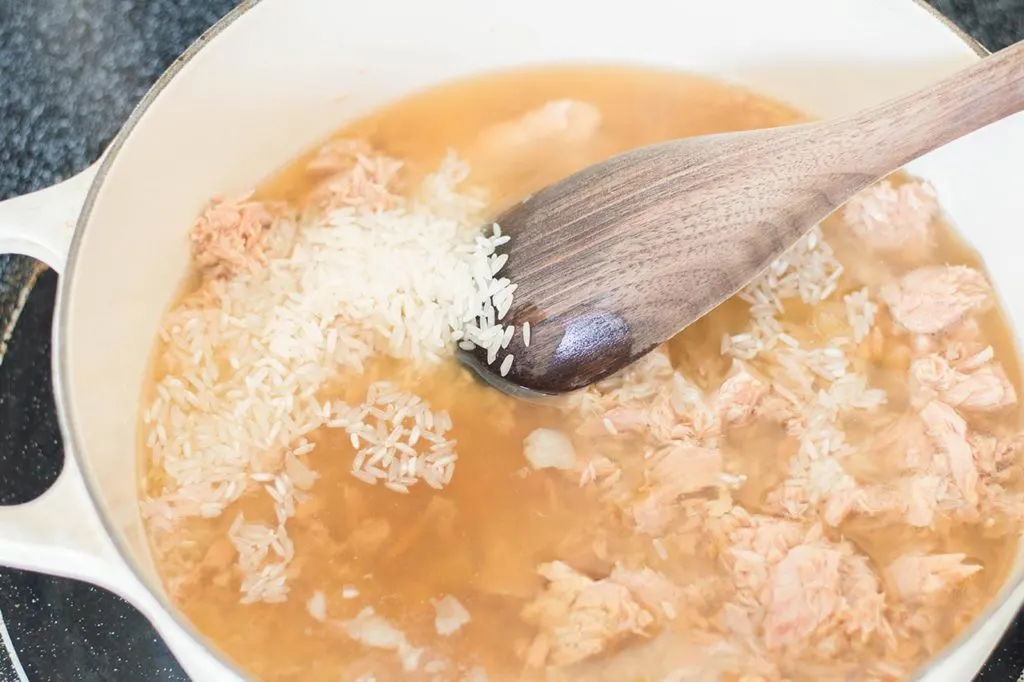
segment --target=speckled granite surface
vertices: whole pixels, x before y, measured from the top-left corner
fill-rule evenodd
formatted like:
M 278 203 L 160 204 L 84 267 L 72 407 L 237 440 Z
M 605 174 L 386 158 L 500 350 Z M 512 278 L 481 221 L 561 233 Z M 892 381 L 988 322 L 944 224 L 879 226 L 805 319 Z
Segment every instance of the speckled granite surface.
M 94 160 L 153 80 L 199 34 L 234 5 L 233 0 L 0 0 L 0 199 L 37 189 L 73 174 Z M 142 616 L 118 598 L 96 587 L 26 572 L 0 569 L 0 613 L 5 618 L 7 635 L 0 627 L 0 682 L 27 679 L 36 682 L 187 682 L 187 678 Z M 0 256 L 0 341 L 23 297 L 28 301 L 0 370 L 0 505 L 30 500 L 47 488 L 61 470 L 62 454 L 50 387 L 48 338 L 57 278 L 26 259 Z M 1024 0 L 934 0 L 933 4 L 992 50 L 1024 37 Z M 1015 682 L 1024 670 L 1024 630 L 1020 618 L 975 682 Z M 15 662 L 4 655 L 4 640 L 12 642 L 19 658 Z M 38 283 L 26 298 L 27 286 L 39 273 Z
M 235 0 L 0 0 L 0 200 L 39 189 L 79 172 L 97 158 L 153 81 L 197 36 L 237 4 Z M 16 292 L 29 283 L 38 270 L 27 259 L 0 256 L 0 345 L 6 339 L 16 308 Z

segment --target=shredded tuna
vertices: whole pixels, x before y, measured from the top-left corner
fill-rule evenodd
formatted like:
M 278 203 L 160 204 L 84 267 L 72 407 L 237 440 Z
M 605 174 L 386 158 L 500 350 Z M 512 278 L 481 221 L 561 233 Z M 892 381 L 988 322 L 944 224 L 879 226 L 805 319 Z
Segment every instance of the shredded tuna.
M 680 510 L 676 502 L 681 496 L 706 488 L 724 484 L 722 477 L 722 458 L 719 452 L 691 446 L 672 445 L 653 455 L 653 465 L 649 470 L 649 486 L 639 502 L 633 506 L 632 512 L 638 531 L 657 534 L 663 531 Z
M 436 610 L 435 629 L 440 636 L 450 636 L 459 630 L 470 621 L 471 617 L 468 611 L 456 598 L 450 595 L 446 595 L 441 598 L 431 601 Z
M 935 448 L 928 436 L 924 423 L 917 413 L 908 413 L 882 429 L 873 439 L 871 451 L 879 453 L 883 461 L 894 463 L 898 468 L 914 471 L 927 467 L 931 462 Z
M 660 349 L 642 358 L 621 372 L 572 397 L 584 420 L 578 430 L 582 435 L 625 434 L 641 435 L 651 444 L 661 444 L 675 440 L 715 447 L 720 433 L 720 422 L 701 391 L 673 368 L 666 352 Z
M 612 572 L 607 580 L 626 587 L 639 602 L 652 613 L 671 620 L 676 618 L 676 608 L 683 594 L 682 590 L 670 581 L 662 574 L 646 567 L 636 570 L 630 570 L 617 566 Z
M 403 166 L 402 162 L 377 152 L 363 140 L 340 139 L 333 141 L 321 148 L 307 166 L 307 171 L 314 177 L 323 178 L 310 194 L 309 202 L 321 210 L 358 206 L 372 210 L 385 210 L 394 208 L 402 202 L 395 192 L 399 173 Z
M 526 622 L 537 627 L 539 632 L 530 647 L 527 657 L 527 664 L 534 667 L 573 664 L 600 653 L 613 643 L 630 636 L 647 635 L 655 623 L 655 616 L 641 605 L 626 586 L 610 580 L 594 580 L 576 571 L 561 561 L 538 566 L 538 571 L 548 582 L 546 589 L 532 602 L 523 609 L 522 616 Z
M 984 483 L 981 487 L 982 504 L 987 510 L 1005 520 L 1015 523 L 1024 522 L 1024 493 L 1009 491 L 997 483 Z
M 883 287 L 881 294 L 896 322 L 910 332 L 920 334 L 935 334 L 948 329 L 970 312 L 984 308 L 991 300 L 991 289 L 983 273 L 967 266 L 955 265 L 951 266 L 926 266 L 910 272 L 898 281 Z
M 725 610 L 730 628 L 738 632 L 753 632 L 763 627 L 764 643 L 771 649 L 787 652 L 791 655 L 805 655 L 815 651 L 826 660 L 868 645 L 876 635 L 888 641 L 890 629 L 885 617 L 884 597 L 875 574 L 863 556 L 857 554 L 849 543 L 834 543 L 823 538 L 820 525 L 805 529 L 799 524 L 768 517 L 750 515 L 735 509 L 723 520 L 726 524 L 724 564 L 731 576 L 737 594 Z
M 395 628 L 390 622 L 375 613 L 373 607 L 366 607 L 353 619 L 344 623 L 344 631 L 352 639 L 368 647 L 395 651 L 400 658 L 403 668 L 407 672 L 412 672 L 418 668 L 423 649 L 414 647 L 410 644 L 403 633 Z
M 911 375 L 918 385 L 918 390 L 928 397 L 934 396 L 948 405 L 966 410 L 984 412 L 997 411 L 1016 403 L 1017 398 L 1014 388 L 999 365 L 991 361 L 959 372 L 947 359 L 936 353 L 913 361 L 911 368 Z
M 910 181 L 895 187 L 889 180 L 878 183 L 859 193 L 846 204 L 843 213 L 844 222 L 858 243 L 874 251 L 889 253 L 900 252 L 920 258 L 926 255 L 932 243 L 932 223 L 939 209 L 934 190 L 929 184 L 917 181 Z
M 723 551 L 721 559 L 737 590 L 751 594 L 760 594 L 767 584 L 769 568 L 779 562 L 791 548 L 801 543 L 806 535 L 805 531 L 799 523 L 767 516 L 753 515 L 738 507 L 734 507 L 721 517 L 715 520 L 714 530 L 719 545 Z
M 938 475 L 921 474 L 909 476 L 892 483 L 881 484 L 862 488 L 858 487 L 847 490 L 831 498 L 825 508 L 824 517 L 827 524 L 837 526 L 851 514 L 870 516 L 887 516 L 914 527 L 925 528 L 932 526 L 938 511 L 938 505 L 947 495 L 945 478 Z
M 530 111 L 519 118 L 493 126 L 482 133 L 478 142 L 480 149 L 487 153 L 508 152 L 522 147 L 535 145 L 557 139 L 564 142 L 574 142 L 591 138 L 600 125 L 602 118 L 600 111 L 588 103 L 571 100 L 556 100 L 548 103 Z
M 225 278 L 251 270 L 266 262 L 267 233 L 274 220 L 274 214 L 263 202 L 249 200 L 248 195 L 235 199 L 215 198 L 207 205 L 194 224 L 190 233 L 193 257 L 197 265 L 210 277 Z
M 973 506 L 977 504 L 978 498 L 977 488 L 978 482 L 978 472 L 970 445 L 967 440 L 967 425 L 963 418 L 952 408 L 944 403 L 933 400 L 923 407 L 920 414 L 929 435 L 938 447 L 944 451 L 947 457 L 949 470 L 956 485 L 967 503 Z
M 1024 464 L 1024 434 L 1017 434 L 1012 437 L 1002 439 L 992 436 L 980 434 L 972 434 L 969 439 L 981 476 L 990 481 L 1002 482 L 1012 474 L 1020 470 Z
M 981 565 L 965 564 L 966 555 L 962 554 L 936 554 L 932 555 L 913 553 L 902 556 L 886 568 L 886 578 L 901 597 L 908 600 L 918 600 L 930 597 L 952 589 L 962 582 L 982 569 Z
M 562 431 L 540 428 L 530 433 L 524 441 L 524 454 L 532 469 L 552 468 L 571 470 L 575 463 L 575 451 L 571 440 Z
M 769 648 L 781 648 L 794 643 L 808 640 L 815 631 L 831 617 L 839 607 L 841 598 L 839 568 L 841 557 L 837 549 L 825 546 L 808 544 L 799 546 L 791 550 L 777 566 L 764 594 L 767 612 L 764 625 L 765 641 Z
M 728 423 L 739 426 L 749 422 L 754 415 L 759 403 L 768 391 L 766 384 L 751 374 L 739 361 L 735 361 L 732 374 L 723 383 L 715 397 L 715 410 L 722 421 Z

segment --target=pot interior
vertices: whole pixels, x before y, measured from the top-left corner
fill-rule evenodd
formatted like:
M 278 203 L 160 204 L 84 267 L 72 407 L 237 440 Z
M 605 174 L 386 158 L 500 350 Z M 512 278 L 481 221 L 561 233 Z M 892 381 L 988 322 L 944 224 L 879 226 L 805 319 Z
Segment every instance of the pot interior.
M 470 3 L 461 1 L 342 3 L 331 0 L 263 0 L 221 31 L 149 95 L 114 144 L 78 228 L 71 267 L 62 285 L 58 362 L 70 432 L 66 441 L 79 458 L 97 502 L 123 552 L 153 591 L 161 593 L 138 514 L 139 446 L 137 411 L 159 320 L 181 289 L 189 258 L 186 231 L 210 195 L 244 191 L 348 121 L 402 95 L 442 81 L 491 70 L 546 63 L 621 63 L 687 70 L 739 83 L 820 117 L 845 114 L 913 90 L 974 62 L 978 54 L 927 11 L 910 1 L 724 0 L 713 3 L 665 3 L 658 0 L 633 0 L 627 10 L 574 1 L 524 0 L 514 3 Z M 1016 185 L 1024 173 L 1024 120 L 1015 116 L 913 163 L 910 170 L 936 185 L 945 211 L 982 255 L 1016 327 L 1024 320 L 1024 281 L 1017 275 L 1020 231 L 1003 228 L 1024 214 L 1024 194 Z

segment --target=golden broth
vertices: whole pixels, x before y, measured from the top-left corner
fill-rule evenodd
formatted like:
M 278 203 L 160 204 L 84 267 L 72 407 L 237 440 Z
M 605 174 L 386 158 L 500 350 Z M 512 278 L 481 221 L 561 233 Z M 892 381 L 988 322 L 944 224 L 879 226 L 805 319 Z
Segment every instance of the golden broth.
M 320 477 L 288 526 L 297 557 L 289 570 L 290 597 L 284 604 L 239 604 L 239 577 L 232 572 L 235 553 L 225 534 L 239 510 L 254 521 L 273 519 L 273 504 L 263 493 L 251 492 L 216 519 L 191 519 L 156 541 L 160 567 L 176 602 L 193 623 L 246 671 L 261 680 L 354 680 L 367 653 L 337 626 L 369 603 L 416 643 L 431 642 L 431 651 L 464 668 L 484 664 L 493 680 L 520 679 L 521 653 L 534 631 L 520 620 L 520 609 L 544 586 L 535 566 L 559 558 L 581 570 L 602 573 L 617 554 L 642 554 L 675 581 L 695 580 L 718 571 L 714 558 L 700 548 L 673 547 L 669 562 L 660 562 L 649 538 L 635 533 L 612 514 L 594 492 L 551 470 L 524 473 L 523 439 L 535 428 L 565 428 L 569 417 L 555 409 L 511 400 L 479 384 L 452 361 L 428 376 L 415 376 L 393 361 L 380 359 L 360 378 L 347 378 L 320 397 L 358 402 L 371 382 L 384 377 L 413 389 L 436 409 L 449 410 L 460 457 L 453 482 L 440 493 L 421 485 L 406 496 L 356 480 L 350 472 L 354 449 L 345 431 L 321 428 L 310 439 L 318 445 L 307 460 Z M 584 166 L 622 151 L 671 138 L 790 124 L 804 117 L 784 105 L 733 87 L 686 74 L 632 68 L 569 67 L 520 70 L 452 83 L 403 99 L 343 128 L 337 136 L 365 139 L 382 152 L 407 162 L 409 183 L 435 167 L 450 147 L 471 164 L 470 183 L 489 189 L 493 211 Z M 881 566 L 912 546 L 962 553 L 985 567 L 983 576 L 949 597 L 959 609 L 923 649 L 912 648 L 907 658 L 918 661 L 945 642 L 994 595 L 1006 576 L 1016 548 L 993 530 L 961 523 L 924 530 L 854 516 L 836 530 Z M 593 103 L 604 115 L 599 134 L 584 144 L 540 147 L 495 160 L 477 152 L 475 142 L 482 131 L 557 98 Z M 730 431 L 723 445 L 727 471 L 748 477 L 734 498 L 753 512 L 763 509 L 766 493 L 781 481 L 794 446 L 782 427 L 757 423 Z M 722 335 L 741 332 L 750 321 L 746 304 L 735 298 L 676 337 L 668 346 L 673 363 L 701 388 L 717 388 L 733 362 L 720 351 Z M 873 385 L 887 389 L 889 401 L 879 414 L 845 425 L 854 444 L 907 404 L 905 375 L 875 360 L 864 367 Z M 301 203 L 312 187 L 304 168 L 308 155 L 267 181 L 255 197 Z M 1019 367 L 1008 327 L 996 310 L 981 317 L 984 333 L 1019 391 Z M 453 594 L 473 616 L 470 624 L 448 639 L 434 634 L 432 598 Z M 833 219 L 823 228 L 848 272 L 839 282 L 837 297 L 863 286 L 856 276 L 866 266 Z M 977 256 L 945 225 L 932 262 L 980 265 Z M 809 337 L 830 338 L 826 310 L 789 306 L 783 321 L 805 327 Z M 317 590 L 326 594 L 328 622 L 311 619 L 306 603 Z M 164 477 L 146 459 L 148 494 L 159 495 Z M 853 460 L 846 467 L 857 475 L 871 475 L 875 464 Z M 1000 423 L 1016 427 L 1020 410 L 999 414 Z M 421 670 L 402 679 L 435 679 Z M 895 262 L 885 266 L 897 274 L 910 268 Z M 342 596 L 345 587 L 359 592 L 355 599 Z M 153 373 L 157 380 L 168 371 L 158 364 Z M 436 679 L 458 679 L 450 670 Z M 879 326 L 892 330 L 883 313 Z M 594 543 L 608 548 L 599 557 Z

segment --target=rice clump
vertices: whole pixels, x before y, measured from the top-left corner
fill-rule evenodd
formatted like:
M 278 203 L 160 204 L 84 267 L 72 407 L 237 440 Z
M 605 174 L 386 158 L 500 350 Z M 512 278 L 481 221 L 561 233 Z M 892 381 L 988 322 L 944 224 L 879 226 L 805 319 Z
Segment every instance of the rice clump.
M 444 437 L 452 422 L 416 396 L 384 383 L 373 384 L 359 405 L 320 401 L 319 395 L 329 382 L 362 375 L 370 359 L 381 356 L 407 361 L 413 367 L 430 367 L 451 356 L 457 345 L 467 349 L 484 348 L 493 362 L 515 332 L 499 323 L 511 305 L 515 285 L 499 275 L 508 257 L 497 252 L 509 240 L 496 224 L 482 234 L 484 197 L 464 185 L 470 168 L 451 153 L 411 191 L 400 191 L 401 164 L 360 142 L 343 140 L 326 146 L 308 167 L 311 174 L 327 174 L 303 207 L 257 202 L 247 195 L 236 202 L 215 199 L 197 220 L 193 246 L 204 275 L 202 284 L 167 315 L 160 330 L 162 374 L 143 416 L 153 467 L 162 476 L 156 493 L 142 505 L 153 529 L 170 530 L 184 518 L 215 518 L 248 492 L 262 490 L 273 500 L 274 519 L 256 523 L 237 516 L 229 530 L 244 576 L 242 601 L 281 601 L 287 593 L 285 574 L 294 554 L 285 528 L 297 502 L 317 479 L 309 458 L 316 446 L 307 436 L 322 426 L 347 429 L 357 450 L 352 475 L 402 493 L 419 480 L 437 489 L 451 481 L 457 459 L 454 442 Z M 501 366 L 507 372 L 513 358 L 507 354 Z

